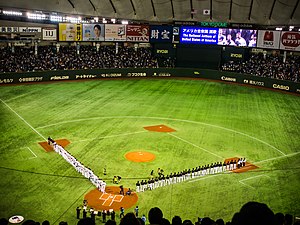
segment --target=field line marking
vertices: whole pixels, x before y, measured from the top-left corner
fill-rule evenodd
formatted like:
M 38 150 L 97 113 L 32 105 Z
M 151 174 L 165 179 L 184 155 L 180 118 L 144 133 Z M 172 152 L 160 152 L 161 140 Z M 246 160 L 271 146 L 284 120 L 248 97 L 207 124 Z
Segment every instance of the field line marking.
M 256 189 L 252 186 L 244 183 L 245 182 L 240 181 L 238 182 L 244 185 L 253 189 Z
M 219 176 L 224 175 L 225 175 L 225 173 L 221 173 L 221 174 L 214 175 L 202 177 L 191 180 L 186 183 L 190 183 L 200 181 L 207 179 L 208 179 Z
M 103 206 L 110 198 L 111 194 L 109 194 L 109 195 L 102 204 Z
M 263 175 L 259 175 L 247 178 L 241 180 L 239 180 L 243 182 L 244 181 L 253 179 L 264 176 L 270 178 L 269 176 L 262 174 Z
M 6 100 L 6 102 L 7 102 L 20 98 L 28 95 L 32 95 L 32 93 L 25 93 L 20 95 L 19 95 Z
M 37 158 L 37 156 L 29 147 L 25 147 L 36 157 L 30 157 L 33 158 Z
M 191 142 L 181 138 L 171 133 L 168 133 L 169 135 L 174 137 L 182 141 L 191 145 L 204 151 L 215 156 L 219 158 L 225 158 L 214 153 L 199 146 L 195 144 L 194 144 Z
M 22 117 L 14 110 L 7 104 L 1 99 L 0 99 L 3 104 L 5 105 L 13 112 L 26 124 L 36 133 L 45 140 L 48 140 L 41 134 L 33 127 Z
M 108 205 L 111 206 L 112 205 L 116 196 L 115 194 L 110 204 Z
M 182 119 L 167 118 L 161 117 L 155 117 L 135 116 L 111 116 L 109 117 L 95 117 L 80 119 L 65 121 L 60 122 L 43 126 L 38 127 L 35 129 L 40 129 L 58 125 L 68 123 L 78 122 L 85 121 L 103 119 L 109 119 L 128 118 L 142 118 L 149 119 L 162 120 L 175 121 L 191 123 L 195 124 L 199 124 L 203 125 L 217 128 L 225 130 L 230 132 L 237 133 L 243 136 L 245 136 L 251 139 L 253 139 L 266 145 L 280 153 L 282 155 L 287 155 L 272 145 L 264 141 L 250 135 L 246 134 L 242 132 L 216 125 L 206 123 L 202 122 L 186 120 Z
M 91 141 L 93 140 L 102 139 L 116 137 L 124 136 L 129 135 L 143 133 L 148 132 L 146 131 L 137 131 L 139 132 L 124 133 L 125 134 L 111 135 L 102 137 L 94 138 L 80 140 L 74 141 L 71 142 L 73 143 L 80 142 Z
M 251 177 L 245 179 L 239 180 L 239 184 L 240 183 L 244 185 L 253 189 L 254 189 L 256 188 L 252 186 L 245 183 L 244 182 L 244 181 L 254 179 L 259 177 L 263 177 L 263 176 L 268 178 L 271 179 L 270 177 L 264 174 L 260 175 L 259 175 Z
M 299 154 L 300 152 L 296 152 L 294 153 L 289 154 L 282 156 L 276 157 L 264 160 L 256 162 L 251 163 L 253 164 L 257 164 L 269 161 L 271 161 L 287 157 L 289 157 Z
M 103 192 L 99 198 L 101 200 L 102 200 L 102 196 L 105 194 Z

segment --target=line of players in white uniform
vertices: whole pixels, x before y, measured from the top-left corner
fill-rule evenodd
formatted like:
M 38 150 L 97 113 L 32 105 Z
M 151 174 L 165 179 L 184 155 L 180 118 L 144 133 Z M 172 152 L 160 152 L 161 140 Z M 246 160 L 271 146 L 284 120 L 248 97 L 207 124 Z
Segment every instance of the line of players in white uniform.
M 210 164 L 200 167 L 200 166 L 192 169 L 186 170 L 176 173 L 171 173 L 165 177 L 162 173 L 158 172 L 159 176 L 154 178 L 153 176 L 148 180 L 144 180 L 136 182 L 136 192 L 143 192 L 147 190 L 151 190 L 168 185 L 170 185 L 182 182 L 191 179 L 210 174 L 215 174 L 223 172 L 235 170 L 235 169 L 243 167 L 246 165 L 246 160 L 245 158 L 241 158 L 237 160 L 233 160 L 222 163 L 223 162 L 218 162 L 214 164 L 208 165 Z
M 81 174 L 92 182 L 97 188 L 97 189 L 103 193 L 105 193 L 106 183 L 106 182 L 102 180 L 96 175 L 94 173 L 91 169 L 86 167 L 81 163 L 73 156 L 68 152 L 61 146 L 59 145 L 54 141 L 50 138 L 50 141 L 48 137 L 48 143 L 50 142 L 56 152 L 60 154 L 65 160 L 75 168 L 77 172 L 81 173 Z

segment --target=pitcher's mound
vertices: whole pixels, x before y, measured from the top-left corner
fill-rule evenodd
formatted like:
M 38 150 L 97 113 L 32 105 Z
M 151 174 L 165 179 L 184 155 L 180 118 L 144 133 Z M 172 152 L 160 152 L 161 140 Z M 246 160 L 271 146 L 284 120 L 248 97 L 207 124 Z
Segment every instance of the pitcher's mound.
M 129 208 L 135 205 L 138 200 L 138 195 L 134 192 L 132 192 L 131 195 L 121 195 L 119 194 L 120 188 L 116 186 L 110 186 L 106 187 L 106 193 L 102 193 L 97 189 L 95 189 L 86 194 L 84 198 L 87 202 L 88 205 L 99 211 L 102 210 L 107 210 L 112 209 L 115 211 L 119 211 L 121 206 L 125 209 Z M 129 188 L 124 188 L 124 192 L 126 193 L 128 189 Z
M 52 146 L 49 145 L 48 142 L 39 142 L 39 143 L 43 149 L 47 152 L 49 152 L 54 151 L 52 147 Z M 70 141 L 66 139 L 58 139 L 60 140 L 55 140 L 56 143 L 64 148 L 69 144 L 70 144 Z
M 149 152 L 141 151 L 137 151 L 133 152 L 129 152 L 125 154 L 125 158 L 130 161 L 137 162 L 147 162 L 152 161 L 156 158 L 155 155 Z
M 156 125 L 154 126 L 148 126 L 143 128 L 147 130 L 149 131 L 160 132 L 173 132 L 177 131 L 165 125 Z

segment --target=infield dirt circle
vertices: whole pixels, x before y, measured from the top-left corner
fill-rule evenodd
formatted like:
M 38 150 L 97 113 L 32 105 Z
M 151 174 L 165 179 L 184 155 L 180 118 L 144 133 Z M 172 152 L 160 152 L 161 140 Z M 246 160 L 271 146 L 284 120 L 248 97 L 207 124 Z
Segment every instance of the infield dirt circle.
M 153 161 L 155 159 L 155 155 L 149 152 L 143 151 L 136 151 L 132 152 L 129 152 L 125 154 L 125 158 L 130 161 L 137 162 L 146 162 Z
M 126 195 L 120 195 L 119 190 L 120 192 L 120 188 L 117 186 L 107 186 L 106 189 L 106 193 L 102 193 L 97 189 L 92 190 L 88 193 L 85 195 L 84 199 L 87 200 L 87 204 L 91 207 L 95 208 L 94 209 L 99 211 L 104 210 L 108 210 L 112 209 L 115 211 L 119 211 L 121 206 L 125 209 L 129 208 L 135 205 L 138 200 L 138 196 L 134 191 L 130 196 Z M 124 189 L 125 194 L 128 190 L 128 188 L 124 188 Z

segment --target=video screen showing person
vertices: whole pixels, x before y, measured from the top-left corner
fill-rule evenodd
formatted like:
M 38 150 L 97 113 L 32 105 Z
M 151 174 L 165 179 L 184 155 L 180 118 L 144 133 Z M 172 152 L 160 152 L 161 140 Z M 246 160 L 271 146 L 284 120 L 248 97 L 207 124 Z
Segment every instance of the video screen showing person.
M 225 28 L 227 29 L 221 29 L 220 27 L 218 37 L 218 45 L 228 45 L 232 46 L 251 47 L 256 47 L 257 35 L 257 30 L 236 29 L 231 29 Z

